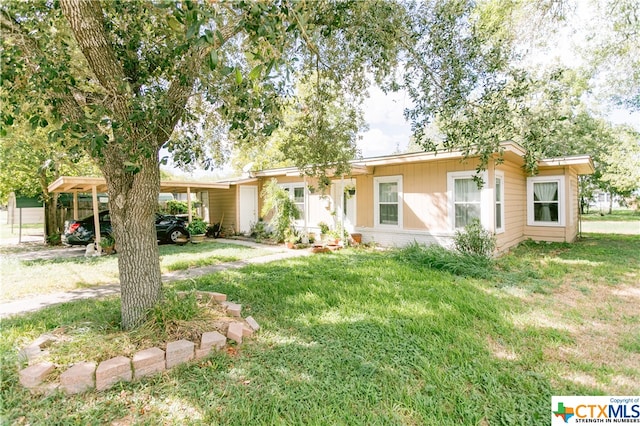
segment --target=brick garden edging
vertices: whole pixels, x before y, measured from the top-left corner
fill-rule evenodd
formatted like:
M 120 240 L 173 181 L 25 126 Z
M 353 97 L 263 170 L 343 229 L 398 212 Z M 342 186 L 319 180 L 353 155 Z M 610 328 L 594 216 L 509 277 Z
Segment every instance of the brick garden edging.
M 218 351 L 224 348 L 229 339 L 241 345 L 243 337 L 248 337 L 260 329 L 259 324 L 250 316 L 242 321 L 229 322 L 226 336 L 217 331 L 203 332 L 199 344 L 183 339 L 166 343 L 166 350 L 155 347 L 136 352 L 131 359 L 124 356 L 118 356 L 104 361 L 97 365 L 93 362 L 78 362 L 61 373 L 58 383 L 43 384 L 47 377 L 57 369 L 53 363 L 46 361 L 38 362 L 19 371 L 19 380 L 21 385 L 34 391 L 50 391 L 58 388 L 71 395 L 94 389 L 100 391 L 108 389 L 119 381 L 129 381 L 161 372 L 186 362 L 202 359 L 210 354 L 212 350 Z M 44 349 L 58 338 L 46 334 L 41 336 L 32 343 L 20 350 L 18 357 L 31 363 L 48 354 Z M 225 307 L 227 313 L 241 320 L 241 305 L 226 301 L 226 295 L 221 293 L 197 291 L 198 295 L 205 296 Z

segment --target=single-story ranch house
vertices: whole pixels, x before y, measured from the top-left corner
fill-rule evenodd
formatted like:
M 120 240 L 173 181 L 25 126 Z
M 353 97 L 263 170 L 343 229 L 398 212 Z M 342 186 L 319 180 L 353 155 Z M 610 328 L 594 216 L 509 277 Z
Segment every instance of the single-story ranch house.
M 595 170 L 589 155 L 543 159 L 538 162 L 538 175 L 530 176 L 523 170 L 525 149 L 511 141 L 501 144 L 502 158 L 497 153 L 480 176 L 483 184 L 478 187 L 476 167 L 480 159 L 471 157 L 465 159 L 461 151 L 411 153 L 353 160 L 349 176 L 333 176 L 328 187 L 320 191 L 317 179 L 304 176 L 299 169 L 292 167 L 249 172 L 246 177 L 215 182 L 161 182 L 161 192 L 186 192 L 188 198 L 192 192 L 203 203 L 199 213 L 211 224 L 222 222 L 223 229 L 247 234 L 260 217 L 263 201 L 260 196 L 263 186 L 273 178 L 287 191 L 303 214 L 295 224 L 298 229 L 319 234 L 319 224 L 324 222 L 334 229 L 344 228 L 351 233 L 360 233 L 364 243 L 373 242 L 385 246 L 401 246 L 415 241 L 427 244 L 449 245 L 457 229 L 461 229 L 474 218 L 479 218 L 483 226 L 496 234 L 498 251 L 503 251 L 527 239 L 540 241 L 571 242 L 577 237 L 579 228 L 579 201 L 578 176 L 592 174 Z M 105 189 L 104 179 L 63 177 L 49 186 L 49 190 L 57 192 L 94 192 Z
M 588 155 L 544 159 L 539 161 L 537 176 L 528 176 L 523 167 L 525 150 L 514 142 L 502 143 L 504 161 L 498 161 L 498 155 L 479 176 L 485 184 L 480 189 L 475 179 L 478 158 L 464 158 L 460 151 L 412 153 L 354 160 L 350 176 L 334 176 L 324 194 L 318 191 L 318 180 L 303 176 L 296 167 L 256 171 L 246 178 L 228 181 L 229 190 L 213 189 L 208 192 L 210 223 L 218 222 L 222 218 L 238 232 L 247 232 L 256 221 L 263 203 L 260 197 L 263 185 L 274 178 L 290 195 L 303 213 L 296 224 L 298 228 L 319 234 L 318 224 L 323 222 L 336 229 L 342 226 L 351 233 L 361 233 L 363 242 L 374 242 L 386 246 L 400 246 L 415 241 L 419 243 L 449 245 L 456 229 L 464 227 L 472 218 L 479 218 L 483 226 L 497 235 L 497 251 L 503 251 L 526 239 L 542 241 L 571 242 L 577 237 L 579 224 L 579 204 L 578 175 L 593 174 L 593 163 Z

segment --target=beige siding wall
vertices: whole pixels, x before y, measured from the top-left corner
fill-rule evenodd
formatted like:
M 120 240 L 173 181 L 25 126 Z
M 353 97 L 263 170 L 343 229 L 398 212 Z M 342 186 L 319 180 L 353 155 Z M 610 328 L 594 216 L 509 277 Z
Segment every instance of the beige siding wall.
M 213 189 L 209 190 L 209 210 L 210 214 L 209 219 L 209 224 L 218 223 L 222 220 L 222 227 L 226 230 L 231 228 L 235 231 L 238 225 L 237 208 L 237 186 L 232 186 L 228 189 Z
M 566 179 L 568 183 L 567 193 L 568 197 L 567 206 L 568 204 L 566 234 L 567 241 L 572 242 L 577 238 L 579 222 L 578 223 L 579 207 L 579 198 L 578 177 L 576 172 L 572 169 L 567 170 Z
M 407 230 L 420 230 L 432 232 L 449 232 L 447 189 L 447 172 L 474 170 L 477 164 L 475 160 L 462 163 L 458 160 L 446 160 L 412 164 L 376 167 L 373 175 L 357 176 L 357 227 L 374 228 L 374 178 L 386 176 L 402 176 L 403 182 L 403 227 Z
M 504 209 L 505 213 L 504 222 L 504 232 L 496 235 L 497 251 L 503 251 L 525 239 L 523 234 L 523 230 L 526 223 L 526 180 L 521 167 L 512 163 L 506 162 L 495 167 L 495 171 L 502 171 L 504 174 Z

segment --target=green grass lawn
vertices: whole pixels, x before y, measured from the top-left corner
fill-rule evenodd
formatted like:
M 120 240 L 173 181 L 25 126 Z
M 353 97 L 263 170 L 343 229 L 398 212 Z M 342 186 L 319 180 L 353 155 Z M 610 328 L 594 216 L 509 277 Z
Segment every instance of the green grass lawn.
M 20 232 L 20 226 L 17 222 L 12 225 L 2 221 L 0 224 L 0 239 L 11 238 L 18 238 L 21 232 L 22 236 L 44 236 L 44 224 L 22 224 L 22 229 Z
M 611 214 L 605 213 L 601 215 L 600 211 L 593 210 L 588 214 L 584 214 L 581 216 L 582 220 L 587 221 L 614 221 L 618 222 L 635 221 L 640 221 L 640 211 L 632 209 L 620 209 L 616 210 L 612 210 Z
M 32 395 L 17 384 L 16 350 L 42 333 L 61 329 L 74 339 L 98 342 L 118 335 L 118 298 L 79 302 L 51 308 L 19 318 L 3 321 L 0 342 L 3 423 L 18 424 L 196 424 L 271 425 L 275 424 L 352 425 L 494 425 L 549 424 L 552 395 L 638 395 L 640 391 L 640 310 L 640 236 L 589 236 L 575 244 L 524 244 L 492 265 L 434 250 L 413 247 L 400 251 L 378 252 L 352 250 L 247 267 L 173 284 L 175 290 L 201 289 L 227 293 L 231 299 L 243 304 L 243 315 L 252 315 L 263 327 L 251 342 L 145 380 L 120 384 L 108 391 L 69 397 L 56 393 L 46 396 Z
M 2 291 L 0 295 L 0 301 L 12 300 L 34 294 L 42 294 L 57 291 L 65 291 L 118 282 L 118 274 L 117 255 L 84 258 L 84 256 L 67 258 L 63 257 L 29 260 L 22 260 L 16 256 L 24 248 L 11 246 L 5 249 L 0 261 L 0 268 L 2 272 Z M 270 254 L 271 250 L 218 242 L 214 240 L 209 240 L 199 244 L 189 244 L 181 246 L 168 244 L 159 246 L 162 273 L 172 271 L 217 264 Z M 26 246 L 31 250 L 32 246 Z

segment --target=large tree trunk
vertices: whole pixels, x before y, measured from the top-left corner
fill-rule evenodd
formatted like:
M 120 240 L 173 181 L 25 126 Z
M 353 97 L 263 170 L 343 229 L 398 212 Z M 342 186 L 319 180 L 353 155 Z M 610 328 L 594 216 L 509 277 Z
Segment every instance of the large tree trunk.
M 118 260 L 121 289 L 121 311 L 122 327 L 127 330 L 137 327 L 144 321 L 147 311 L 160 300 L 162 296 L 160 264 L 155 227 L 155 215 L 157 207 L 160 183 L 159 167 L 156 158 L 143 159 L 140 171 L 134 174 L 123 171 L 120 164 L 112 165 L 108 164 L 103 167 L 103 172 L 107 181 L 112 225 L 119 256 Z
M 46 194 L 44 198 L 45 227 L 44 232 L 45 241 L 50 244 L 59 244 L 60 240 L 52 237 L 61 233 L 60 220 L 58 212 L 58 199 L 59 195 L 56 193 L 51 194 Z

